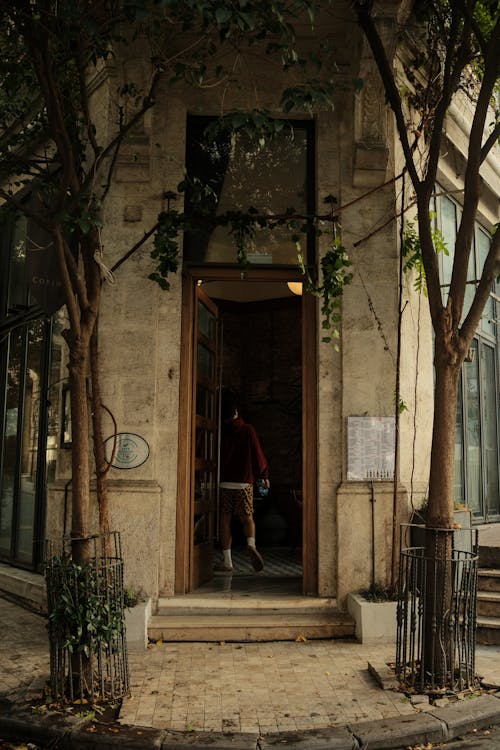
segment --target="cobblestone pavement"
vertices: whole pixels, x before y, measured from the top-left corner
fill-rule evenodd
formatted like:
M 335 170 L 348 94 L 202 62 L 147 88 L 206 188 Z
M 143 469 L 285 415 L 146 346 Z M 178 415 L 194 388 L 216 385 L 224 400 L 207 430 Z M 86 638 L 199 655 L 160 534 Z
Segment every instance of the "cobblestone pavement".
M 49 677 L 49 644 L 45 618 L 8 601 L 0 596 L 0 696 L 8 696 L 14 699 L 17 693 L 24 690 L 38 678 Z
M 125 700 L 120 717 L 123 722 L 141 725 L 180 730 L 255 732 L 265 733 L 319 728 L 361 719 L 380 719 L 414 712 L 413 707 L 400 694 L 379 689 L 367 671 L 367 659 L 382 656 L 379 649 L 367 648 L 355 643 L 335 641 L 311 641 L 303 643 L 295 642 L 205 644 L 201 643 L 178 643 L 155 645 L 143 655 L 130 654 L 132 699 Z M 391 659 L 391 649 L 385 649 L 387 659 Z
M 263 733 L 323 728 L 366 719 L 378 719 L 416 713 L 416 709 L 400 693 L 381 690 L 367 671 L 367 662 L 390 661 L 394 655 L 394 646 L 366 646 L 353 642 L 328 640 L 324 641 L 256 643 L 164 643 L 151 646 L 147 651 L 130 653 L 131 697 L 123 702 L 120 722 L 159 729 Z M 0 696 L 13 700 L 22 695 L 33 682 L 39 687 L 49 676 L 49 651 L 45 618 L 28 611 L 0 597 Z M 477 666 L 479 673 L 500 678 L 500 647 L 478 647 Z

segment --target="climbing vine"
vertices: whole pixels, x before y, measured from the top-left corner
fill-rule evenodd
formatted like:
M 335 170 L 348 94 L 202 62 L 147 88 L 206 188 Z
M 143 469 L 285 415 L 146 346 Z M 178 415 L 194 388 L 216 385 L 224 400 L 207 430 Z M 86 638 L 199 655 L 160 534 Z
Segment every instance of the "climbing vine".
M 191 233 L 205 242 L 219 226 L 225 229 L 234 242 L 236 260 L 244 275 L 249 268 L 248 251 L 262 231 L 286 233 L 296 252 L 297 265 L 304 277 L 304 291 L 321 299 L 323 342 L 331 342 L 338 349 L 341 297 L 345 286 L 351 282 L 350 261 L 340 238 L 340 220 L 334 209 L 335 199 L 332 195 L 324 199 L 330 210 L 325 214 L 301 213 L 291 206 L 279 213 L 270 213 L 251 205 L 244 209 L 219 210 L 220 185 L 221 157 L 219 150 L 221 142 L 232 143 L 237 133 L 241 134 L 251 153 L 259 153 L 275 138 L 286 130 L 290 138 L 294 137 L 292 122 L 273 118 L 267 111 L 255 111 L 248 113 L 233 112 L 207 124 L 203 136 L 206 150 L 214 155 L 217 170 L 205 180 L 188 173 L 177 187 L 178 193 L 167 193 L 168 208 L 159 215 L 151 256 L 157 268 L 148 276 L 165 290 L 169 288 L 169 275 L 177 271 L 180 258 L 179 238 L 182 233 Z M 321 257 L 319 280 L 306 262 L 303 246 L 312 237 L 316 240 L 323 235 L 329 241 Z M 185 198 L 186 210 L 182 212 L 170 206 L 172 198 Z
M 179 233 L 202 228 L 212 230 L 218 227 L 226 227 L 234 240 L 237 261 L 244 274 L 249 267 L 247 249 L 259 231 L 285 228 L 289 234 L 289 241 L 294 245 L 297 255 L 297 265 L 304 276 L 304 288 L 306 293 L 310 293 L 321 299 L 322 328 L 324 332 L 323 341 L 328 343 L 333 341 L 336 350 L 340 336 L 337 326 L 341 319 L 340 311 L 343 288 L 352 281 L 352 274 L 348 270 L 351 264 L 347 252 L 340 239 L 340 225 L 337 216 L 301 215 L 289 207 L 284 213 L 271 215 L 263 214 L 251 206 L 245 211 L 230 210 L 215 216 L 213 209 L 214 194 L 207 185 L 204 191 L 198 180 L 186 178 L 178 187 L 179 192 L 184 192 L 189 186 L 195 190 L 198 197 L 204 194 L 206 200 L 199 203 L 195 214 L 170 209 L 160 214 L 151 257 L 156 263 L 156 270 L 149 275 L 150 279 L 158 283 L 163 290 L 170 288 L 169 275 L 177 271 L 179 263 Z M 321 272 L 319 284 L 305 261 L 302 243 L 311 233 L 316 238 L 324 235 L 329 237 L 328 249 L 323 253 L 320 263 Z

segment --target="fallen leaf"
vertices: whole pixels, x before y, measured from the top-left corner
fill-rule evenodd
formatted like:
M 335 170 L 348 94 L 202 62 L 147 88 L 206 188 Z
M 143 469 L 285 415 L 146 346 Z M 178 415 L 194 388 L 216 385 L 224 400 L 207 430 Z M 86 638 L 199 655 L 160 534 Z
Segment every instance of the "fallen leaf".
M 301 635 L 297 635 L 297 636 L 295 639 L 296 642 L 302 642 L 300 643 L 307 642 L 307 638 L 304 635 L 300 634 Z

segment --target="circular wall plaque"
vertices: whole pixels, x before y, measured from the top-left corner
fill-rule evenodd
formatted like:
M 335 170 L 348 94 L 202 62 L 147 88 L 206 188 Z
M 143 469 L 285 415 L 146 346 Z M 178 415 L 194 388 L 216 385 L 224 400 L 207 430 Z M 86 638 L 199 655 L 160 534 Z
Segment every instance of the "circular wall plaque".
M 148 444 L 145 439 L 136 434 L 130 433 L 118 433 L 116 436 L 116 452 L 112 464 L 113 467 L 121 469 L 130 469 L 135 468 L 143 464 L 149 458 L 150 449 Z M 106 461 L 110 464 L 114 441 L 114 436 L 111 436 L 105 440 Z

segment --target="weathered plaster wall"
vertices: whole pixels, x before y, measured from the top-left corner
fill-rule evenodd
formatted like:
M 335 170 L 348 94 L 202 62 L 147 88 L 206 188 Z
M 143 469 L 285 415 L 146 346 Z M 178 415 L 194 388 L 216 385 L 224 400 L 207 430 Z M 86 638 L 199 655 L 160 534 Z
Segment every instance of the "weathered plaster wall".
M 384 585 L 390 583 L 393 527 L 393 483 L 374 483 L 375 502 L 375 541 L 371 532 L 371 486 L 369 482 L 347 482 L 347 417 L 352 416 L 394 416 L 394 397 L 396 382 L 398 305 L 399 248 L 397 216 L 400 184 L 390 180 L 397 174 L 394 132 L 378 77 L 366 48 L 359 47 L 359 75 L 366 81 L 361 96 L 353 97 L 352 106 L 342 109 L 340 135 L 342 180 L 341 205 L 353 204 L 342 213 L 342 236 L 352 261 L 353 281 L 344 291 L 342 310 L 342 366 L 341 419 L 342 472 L 336 496 L 337 518 L 337 600 L 343 608 L 347 592 L 367 588 L 372 581 L 372 549 L 375 548 L 375 582 Z M 398 509 L 402 521 L 407 519 L 407 499 L 404 487 L 398 487 Z M 391 46 L 391 19 L 380 18 L 386 45 Z

